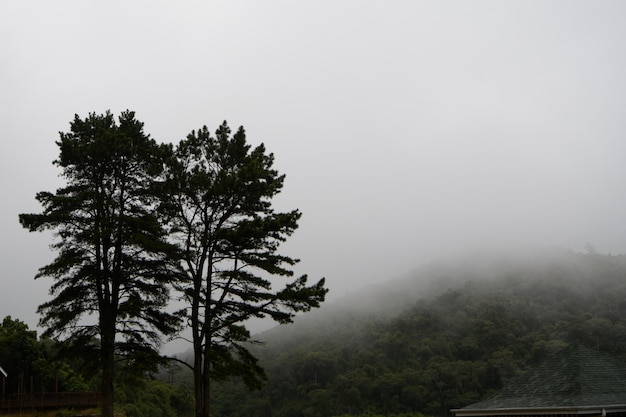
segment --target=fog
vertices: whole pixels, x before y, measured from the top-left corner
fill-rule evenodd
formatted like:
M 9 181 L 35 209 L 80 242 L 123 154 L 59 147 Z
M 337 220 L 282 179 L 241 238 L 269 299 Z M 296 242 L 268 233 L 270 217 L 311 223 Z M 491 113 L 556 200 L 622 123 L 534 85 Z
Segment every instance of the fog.
M 5 149 L 0 155 L 0 180 L 4 197 L 0 209 L 2 230 L 0 316 L 10 315 L 36 327 L 36 307 L 46 300 L 50 279 L 32 280 L 38 269 L 52 259 L 50 234 L 30 234 L 19 226 L 18 213 L 39 211 L 34 194 L 62 185 L 52 162 L 57 156 L 58 131 L 67 131 L 74 114 L 132 109 L 155 140 L 173 143 L 205 124 L 213 131 L 225 119 L 232 127 L 243 125 L 253 146 L 262 142 L 276 156 L 276 167 L 286 175 L 285 188 L 274 204 L 278 210 L 300 209 L 304 214 L 298 230 L 282 248 L 284 254 L 302 259 L 295 273 L 308 273 L 312 279 L 327 277 L 330 301 L 361 287 L 399 276 L 431 260 L 472 249 L 521 245 L 581 250 L 590 242 L 599 253 L 626 253 L 625 133 L 626 129 L 626 3 L 618 1 L 335 1 L 297 2 L 279 1 L 86 2 L 78 1 L 4 1 L 0 6 L 1 139 Z

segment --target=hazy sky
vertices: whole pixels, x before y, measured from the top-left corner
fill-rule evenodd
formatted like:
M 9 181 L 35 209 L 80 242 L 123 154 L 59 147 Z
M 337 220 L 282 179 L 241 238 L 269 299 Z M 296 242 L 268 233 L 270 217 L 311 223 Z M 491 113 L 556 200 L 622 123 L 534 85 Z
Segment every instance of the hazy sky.
M 601 253 L 626 253 L 626 1 L 500 1 L 334 1 L 41 1 L 5 0 L 0 3 L 0 128 L 1 242 L 0 318 L 9 314 L 35 327 L 37 306 L 48 298 L 49 279 L 32 280 L 37 270 L 52 259 L 50 235 L 30 234 L 18 224 L 18 213 L 39 211 L 35 193 L 62 185 L 51 162 L 58 156 L 58 131 L 67 131 L 74 114 L 134 109 L 150 135 L 160 141 L 175 142 L 206 123 L 212 131 L 225 119 L 233 128 L 244 124 L 251 144 L 263 143 L 276 156 L 276 167 L 288 177 L 276 207 L 284 210 L 298 208 L 304 213 L 299 229 L 283 248 L 285 254 L 302 259 L 296 272 L 327 278 L 331 299 L 363 285 L 399 276 L 424 262 L 456 250 L 481 245 L 525 244 L 554 245 L 580 250 L 589 242 Z

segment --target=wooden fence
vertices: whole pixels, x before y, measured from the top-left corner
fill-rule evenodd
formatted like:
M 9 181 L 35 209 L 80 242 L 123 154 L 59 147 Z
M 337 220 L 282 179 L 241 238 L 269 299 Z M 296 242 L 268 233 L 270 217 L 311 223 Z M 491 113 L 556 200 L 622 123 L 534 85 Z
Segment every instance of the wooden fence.
M 16 394 L 7 395 L 0 400 L 0 409 L 7 413 L 14 412 L 18 412 L 22 410 L 28 410 L 59 409 L 63 408 L 76 409 L 83 409 L 97 407 L 101 402 L 101 394 L 98 392 L 59 392 L 57 393 L 38 393 Z

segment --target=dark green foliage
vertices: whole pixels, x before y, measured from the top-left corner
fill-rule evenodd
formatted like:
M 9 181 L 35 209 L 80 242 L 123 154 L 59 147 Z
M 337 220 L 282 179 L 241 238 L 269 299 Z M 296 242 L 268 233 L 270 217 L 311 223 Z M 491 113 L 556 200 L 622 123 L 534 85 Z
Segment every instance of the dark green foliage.
M 58 358 L 55 344 L 49 340 L 38 340 L 36 332 L 30 330 L 26 324 L 7 315 L 0 325 L 0 365 L 7 372 L 8 376 L 5 380 L 5 394 L 13 394 L 24 392 L 87 391 L 87 384 L 74 367 Z
M 483 264 L 478 260 L 454 267 L 442 266 L 424 270 L 417 280 L 440 279 L 448 283 L 447 288 L 431 292 L 417 290 L 423 295 L 402 313 L 392 318 L 362 314 L 347 315 L 348 306 L 340 314 L 319 315 L 319 321 L 305 320 L 288 329 L 273 330 L 265 334 L 266 345 L 255 350 L 267 372 L 269 382 L 261 392 L 247 393 L 235 380 L 215 387 L 215 416 L 244 416 L 252 405 L 264 402 L 255 415 L 280 416 L 401 415 L 449 415 L 449 409 L 462 407 L 487 397 L 513 377 L 571 343 L 582 343 L 605 350 L 619 357 L 626 357 L 626 257 L 563 253 L 545 258 Z M 415 288 L 428 288 L 428 282 L 414 283 Z
M 212 136 L 206 127 L 193 132 L 178 144 L 168 167 L 164 190 L 167 195 L 161 202 L 161 210 L 168 219 L 170 238 L 177 244 L 182 257 L 179 267 L 180 279 L 176 284 L 187 306 L 184 312 L 190 326 L 194 353 L 193 363 L 196 415 L 200 417 L 209 415 L 209 388 L 211 379 L 221 380 L 238 375 L 250 388 L 259 388 L 265 376 L 255 357 L 249 352 L 250 333 L 243 324 L 247 319 L 269 317 L 280 323 L 291 322 L 295 313 L 318 307 L 325 297 L 324 279 L 307 287 L 307 276 L 297 278 L 278 291 L 272 289 L 271 276 L 292 277 L 291 268 L 298 260 L 277 253 L 279 245 L 295 231 L 301 214 L 298 210 L 278 214 L 272 207 L 272 200 L 282 189 L 284 178 L 273 167 L 273 154 L 267 154 L 263 145 L 251 149 L 242 127 L 233 135 L 225 122 Z
M 180 387 L 175 387 L 162 381 L 148 378 L 140 378 L 131 382 L 127 381 L 120 383 L 116 386 L 118 394 L 117 400 L 127 417 L 189 417 L 193 416 L 193 398 L 191 390 L 186 390 Z
M 8 393 L 18 393 L 18 387 L 19 375 L 31 376 L 33 372 L 33 365 L 36 360 L 41 357 L 41 347 L 38 342 L 36 332 L 29 330 L 26 324 L 16 319 L 12 319 L 11 316 L 7 316 L 3 319 L 0 329 L 0 366 L 11 376 L 7 381 L 6 389 Z

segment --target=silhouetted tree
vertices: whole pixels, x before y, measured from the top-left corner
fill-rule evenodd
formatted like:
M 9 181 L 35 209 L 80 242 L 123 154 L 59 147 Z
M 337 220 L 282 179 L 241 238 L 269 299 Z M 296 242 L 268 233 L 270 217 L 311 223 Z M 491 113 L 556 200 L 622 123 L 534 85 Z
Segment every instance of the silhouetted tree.
M 85 344 L 84 352 L 91 355 L 88 348 L 95 337 L 99 342 L 97 356 L 92 356 L 92 360 L 99 359 L 102 373 L 103 416 L 113 417 L 113 390 L 114 362 L 116 355 L 153 355 L 159 342 L 159 332 L 171 334 L 177 322 L 175 318 L 163 310 L 168 300 L 168 280 L 172 277 L 168 261 L 175 258 L 154 210 L 157 203 L 153 185 L 163 169 L 162 156 L 167 147 L 159 146 L 143 132 L 143 123 L 136 120 L 133 111 L 121 113 L 118 124 L 110 112 L 100 115 L 92 113 L 82 121 L 77 114 L 71 124 L 71 133 L 61 133 L 58 143 L 61 152 L 54 164 L 61 168 L 66 185 L 55 192 L 39 192 L 36 197 L 45 210 L 39 214 L 20 214 L 20 223 L 31 231 L 54 230 L 58 239 L 52 247 L 59 253 L 54 261 L 40 269 L 37 278 L 47 276 L 55 279 L 50 291 L 54 298 L 40 306 L 41 324 L 47 328 L 46 334 Z M 95 323 L 88 320 L 91 315 L 96 315 Z
M 293 273 L 289 268 L 298 260 L 277 254 L 279 244 L 294 232 L 301 214 L 298 210 L 281 213 L 274 212 L 271 199 L 282 190 L 284 177 L 272 168 L 274 157 L 261 145 L 253 149 L 247 144 L 244 129 L 240 128 L 233 136 L 225 121 L 212 137 L 206 127 L 192 132 L 176 148 L 168 172 L 167 184 L 169 196 L 162 205 L 169 215 L 171 237 L 184 255 L 179 267 L 184 278 L 179 282 L 179 289 L 187 304 L 186 314 L 191 330 L 194 355 L 193 365 L 196 415 L 202 417 L 209 416 L 210 380 L 240 375 L 250 387 L 258 387 L 265 375 L 246 345 L 251 336 L 243 323 L 250 318 L 270 317 L 280 323 L 290 322 L 296 312 L 318 307 L 325 297 L 324 279 L 307 287 L 307 276 L 302 276 L 292 281 L 279 291 L 273 291 L 269 276 L 291 277 Z

